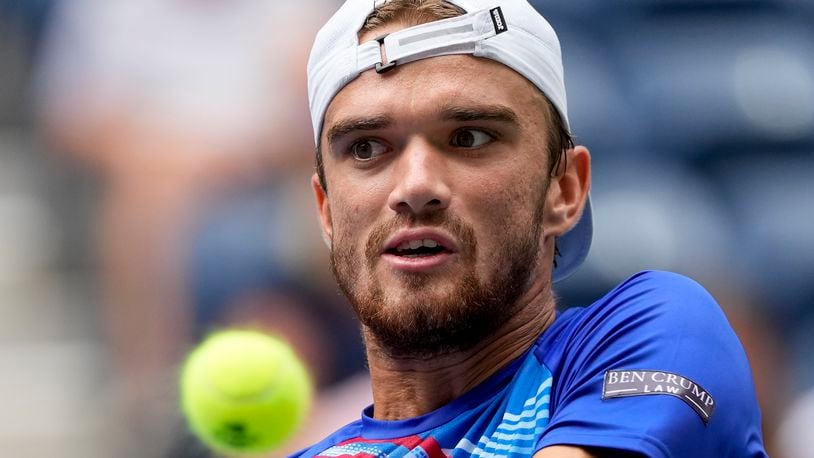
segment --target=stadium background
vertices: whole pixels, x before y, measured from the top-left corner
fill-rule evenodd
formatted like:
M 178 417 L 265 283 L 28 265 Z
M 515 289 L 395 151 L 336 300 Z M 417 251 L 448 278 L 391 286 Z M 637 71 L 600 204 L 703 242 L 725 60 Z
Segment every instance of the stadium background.
M 331 281 L 310 200 L 311 143 L 304 90 L 304 62 L 315 28 L 338 4 L 330 0 L 278 4 L 263 0 L 147 0 L 136 2 L 93 0 L 0 0 L 0 455 L 19 457 L 120 457 L 207 456 L 184 432 L 175 407 L 174 378 L 179 358 L 200 335 L 230 322 L 275 329 L 298 345 L 316 374 L 327 408 L 313 429 L 356 415 L 364 396 L 363 357 L 354 324 Z M 586 305 L 616 283 L 642 268 L 673 270 L 697 278 L 718 298 L 744 343 L 753 366 L 771 455 L 792 458 L 814 456 L 810 426 L 814 420 L 814 59 L 814 2 L 803 0 L 539 0 L 534 3 L 551 21 L 562 40 L 571 120 L 577 139 L 593 150 L 596 239 L 585 267 L 557 288 L 562 306 Z

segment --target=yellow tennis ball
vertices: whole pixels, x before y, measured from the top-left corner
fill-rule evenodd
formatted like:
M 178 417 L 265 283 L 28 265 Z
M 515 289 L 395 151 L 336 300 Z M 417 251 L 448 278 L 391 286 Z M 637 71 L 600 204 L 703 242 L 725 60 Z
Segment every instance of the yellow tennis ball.
M 261 332 L 245 330 L 229 330 L 214 333 L 190 353 L 181 369 L 180 386 L 181 406 L 191 430 L 206 444 L 217 452 L 228 454 L 253 454 L 266 452 L 280 446 L 295 432 L 305 419 L 310 403 L 312 387 L 306 370 L 288 345 Z

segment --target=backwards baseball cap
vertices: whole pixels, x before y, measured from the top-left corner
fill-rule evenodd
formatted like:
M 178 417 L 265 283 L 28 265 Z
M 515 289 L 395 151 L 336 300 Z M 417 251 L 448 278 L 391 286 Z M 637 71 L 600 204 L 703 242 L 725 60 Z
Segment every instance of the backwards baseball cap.
M 330 103 L 343 87 L 366 71 L 385 72 L 393 68 L 416 60 L 455 54 L 468 54 L 497 61 L 509 67 L 534 84 L 548 99 L 559 113 L 566 128 L 570 130 L 559 41 L 552 27 L 526 0 L 446 0 L 468 12 L 461 16 L 431 22 L 403 29 L 364 43 L 359 44 L 358 35 L 367 18 L 382 1 L 364 0 L 347 0 L 318 33 L 308 62 L 308 87 L 310 108 L 316 144 L 319 142 L 325 114 Z M 586 257 L 592 241 L 592 213 L 589 199 L 578 223 L 557 240 L 558 252 L 555 256 L 556 266 L 552 275 L 555 282 L 564 279 L 576 270 Z M 382 62 L 383 54 L 388 59 Z

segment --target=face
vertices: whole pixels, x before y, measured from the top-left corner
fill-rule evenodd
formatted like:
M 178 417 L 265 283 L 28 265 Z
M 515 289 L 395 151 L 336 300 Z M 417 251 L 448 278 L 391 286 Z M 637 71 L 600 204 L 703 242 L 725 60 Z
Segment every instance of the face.
M 343 89 L 334 99 L 326 114 L 321 141 L 327 184 L 327 194 L 313 179 L 323 228 L 331 241 L 333 271 L 364 325 L 386 350 L 397 356 L 431 356 L 473 347 L 517 312 L 520 298 L 535 282 L 546 281 L 543 220 L 549 176 L 547 160 L 547 121 L 543 97 L 532 84 L 502 64 L 469 56 L 444 56 L 413 62 L 381 75 L 369 70 Z

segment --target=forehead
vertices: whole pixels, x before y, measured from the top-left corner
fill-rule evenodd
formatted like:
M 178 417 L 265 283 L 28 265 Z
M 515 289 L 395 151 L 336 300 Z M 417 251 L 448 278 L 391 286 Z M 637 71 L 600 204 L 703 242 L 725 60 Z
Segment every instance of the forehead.
M 521 121 L 547 121 L 546 101 L 541 92 L 530 82 L 510 68 L 492 60 L 465 55 L 450 55 L 425 59 L 398 66 L 386 73 L 379 74 L 372 70 L 366 71 L 339 92 L 328 107 L 323 128 L 323 135 L 331 125 L 346 117 L 370 115 L 387 115 L 397 119 L 414 115 L 420 117 L 433 116 L 441 106 L 492 105 L 503 105 L 511 108 Z

